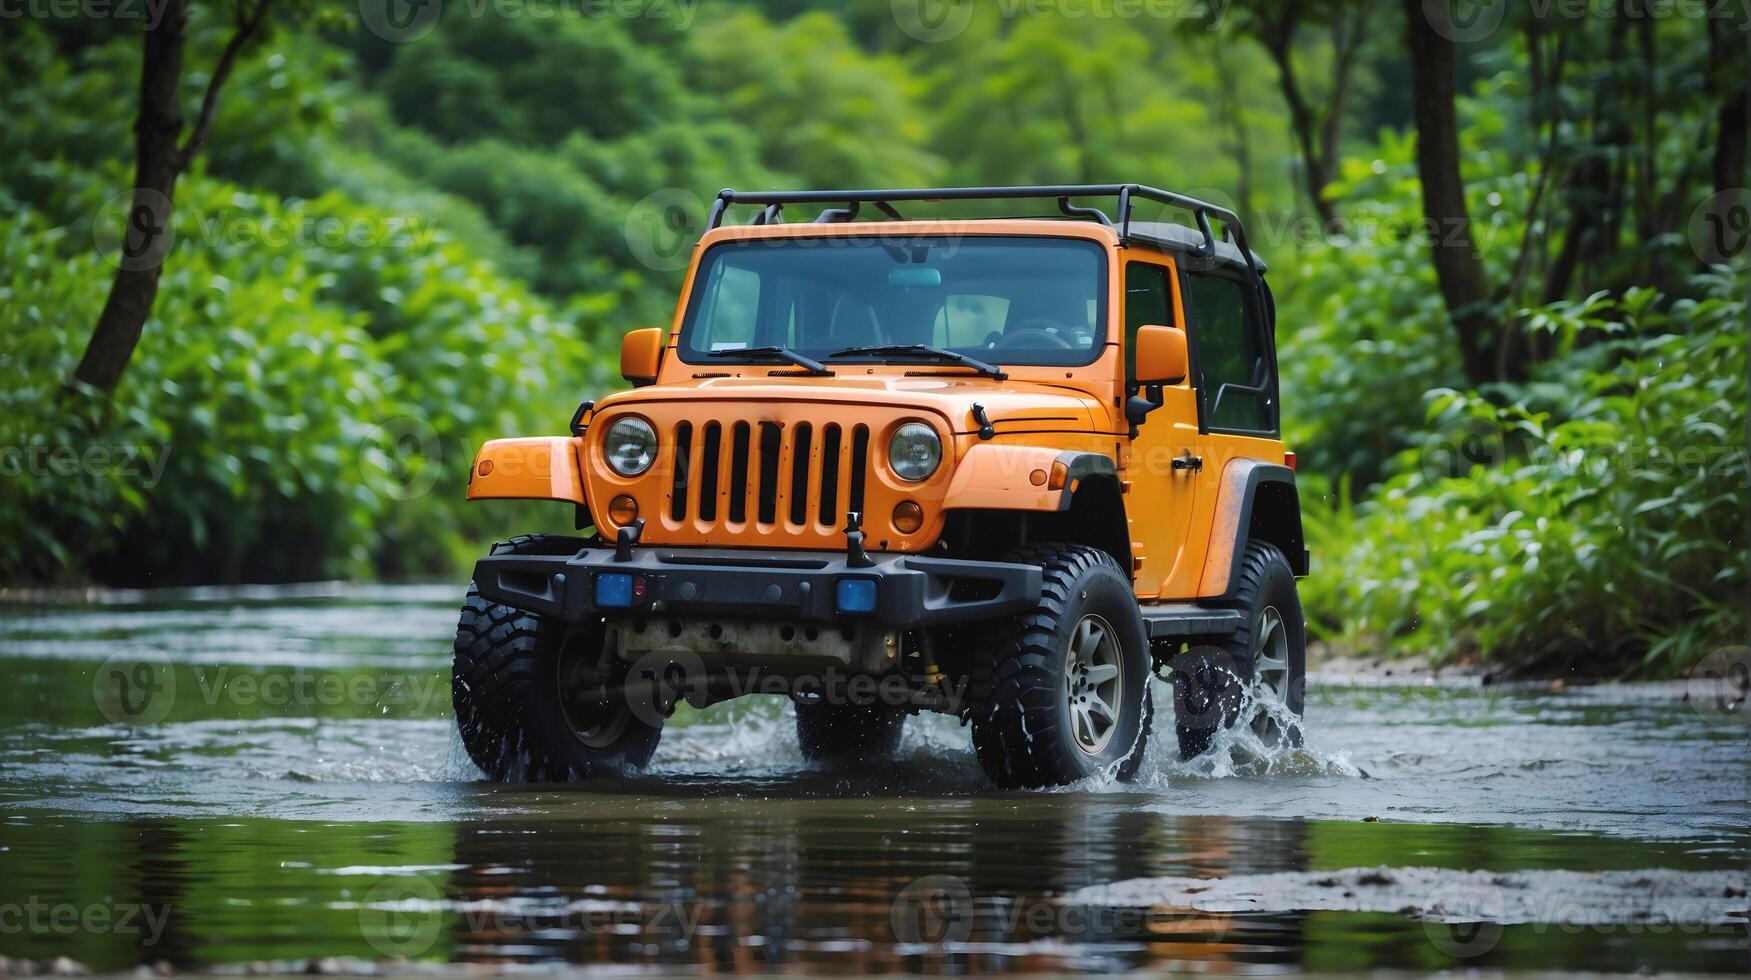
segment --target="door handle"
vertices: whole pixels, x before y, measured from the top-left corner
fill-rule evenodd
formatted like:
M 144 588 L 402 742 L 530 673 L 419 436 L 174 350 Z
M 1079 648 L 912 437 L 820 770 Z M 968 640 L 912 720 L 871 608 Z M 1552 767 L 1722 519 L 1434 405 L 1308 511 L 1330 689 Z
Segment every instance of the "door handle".
M 1177 472 L 1182 471 L 1201 472 L 1203 465 L 1202 457 L 1188 454 L 1173 458 L 1171 465 L 1173 470 Z

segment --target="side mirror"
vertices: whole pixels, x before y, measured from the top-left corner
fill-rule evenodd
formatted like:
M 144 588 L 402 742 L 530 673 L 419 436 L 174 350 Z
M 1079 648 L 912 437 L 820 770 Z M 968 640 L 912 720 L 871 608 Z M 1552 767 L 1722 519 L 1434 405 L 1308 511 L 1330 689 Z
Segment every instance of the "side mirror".
M 620 370 L 623 377 L 635 386 L 642 386 L 654 383 L 658 375 L 665 337 L 662 328 L 647 328 L 630 331 L 623 338 L 620 357 Z
M 1186 333 L 1180 328 L 1156 325 L 1146 325 L 1138 329 L 1135 342 L 1136 347 L 1134 360 L 1135 380 L 1139 385 L 1177 384 L 1185 380 L 1189 372 L 1189 361 Z

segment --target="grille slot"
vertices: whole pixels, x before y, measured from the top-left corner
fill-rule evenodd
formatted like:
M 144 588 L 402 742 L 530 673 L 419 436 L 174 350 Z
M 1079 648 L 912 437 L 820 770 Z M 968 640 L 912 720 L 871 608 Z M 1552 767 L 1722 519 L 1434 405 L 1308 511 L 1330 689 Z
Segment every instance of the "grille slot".
M 699 472 L 698 516 L 703 522 L 714 522 L 717 518 L 717 511 L 722 427 L 720 423 L 713 421 L 704 425 Z
M 820 525 L 827 527 L 836 527 L 840 468 L 837 464 L 840 458 L 842 436 L 841 427 L 836 424 L 828 424 L 823 431 L 823 472 L 821 481 L 819 505 Z
M 749 484 L 750 426 L 746 421 L 733 423 L 732 432 L 731 469 L 728 487 L 730 494 L 728 518 L 731 523 L 745 523 L 747 519 L 747 501 Z
M 685 519 L 688 508 L 688 495 L 690 488 L 691 457 L 693 426 L 690 422 L 682 422 L 677 426 L 674 444 L 674 473 L 671 489 L 670 512 L 671 518 L 677 521 Z
M 794 431 L 791 459 L 791 477 L 789 495 L 789 519 L 792 524 L 803 525 L 807 523 L 810 476 L 813 469 L 812 448 L 812 426 L 807 422 L 798 424 Z
M 758 522 L 763 525 L 770 525 L 776 522 L 777 502 L 782 444 L 782 427 L 774 422 L 761 422 L 760 426 L 759 451 L 759 471 L 757 516 Z
M 846 512 L 863 509 L 871 438 L 867 425 L 730 421 L 681 421 L 674 424 L 668 517 L 677 524 L 690 521 L 698 531 L 710 533 L 717 524 L 754 525 L 764 534 L 783 526 L 818 534 L 837 526 Z
M 855 512 L 860 514 L 864 513 L 864 502 L 866 467 L 870 439 L 868 426 L 859 425 L 855 427 L 850 458 L 850 492 L 847 513 Z

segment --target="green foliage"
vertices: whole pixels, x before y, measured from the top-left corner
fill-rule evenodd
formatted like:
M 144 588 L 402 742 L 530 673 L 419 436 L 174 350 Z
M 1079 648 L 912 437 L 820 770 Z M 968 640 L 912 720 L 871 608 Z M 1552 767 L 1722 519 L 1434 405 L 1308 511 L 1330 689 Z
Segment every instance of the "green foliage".
M 1509 407 L 1458 390 L 1431 393 L 1427 442 L 1398 456 L 1396 474 L 1372 500 L 1353 506 L 1344 486 L 1335 505 L 1310 514 L 1310 539 L 1321 568 L 1302 589 L 1313 632 L 1342 648 L 1423 655 L 1437 661 L 1473 658 L 1551 672 L 1672 674 L 1723 644 L 1743 641 L 1748 600 L 1744 540 L 1750 472 L 1746 456 L 1746 277 L 1716 274 L 1698 281 L 1701 298 L 1667 304 L 1649 290 L 1556 305 L 1537 313 L 1537 323 L 1562 338 L 1566 352 L 1543 366 L 1526 386 L 1507 392 Z M 1460 471 L 1454 460 L 1476 461 Z
M 338 195 L 284 203 L 198 176 L 179 186 L 176 235 L 147 334 L 114 398 L 100 401 L 64 388 L 114 270 L 93 252 L 90 223 L 53 227 L 38 213 L 0 220 L 0 267 L 11 272 L 0 293 L 0 334 L 17 340 L 6 356 L 0 446 L 7 449 L 0 567 L 46 579 L 84 567 L 117 581 L 249 580 L 361 575 L 447 566 L 461 550 L 476 548 L 487 514 L 455 508 L 475 445 L 505 431 L 561 431 L 566 406 L 606 382 L 606 366 L 537 300 L 441 234 L 353 204 Z M 89 182 L 70 202 L 78 211 L 98 212 L 103 182 Z

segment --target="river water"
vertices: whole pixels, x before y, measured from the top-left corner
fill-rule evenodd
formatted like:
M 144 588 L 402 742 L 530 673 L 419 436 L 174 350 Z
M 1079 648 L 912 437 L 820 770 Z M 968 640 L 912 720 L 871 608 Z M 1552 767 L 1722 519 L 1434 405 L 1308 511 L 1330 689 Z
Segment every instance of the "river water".
M 0 955 L 42 960 L 66 954 L 102 971 L 164 961 L 186 968 L 300 964 L 317 957 L 738 972 L 957 972 L 1166 969 L 1259 973 L 1305 970 L 1512 968 L 1749 972 L 1745 889 L 1751 857 L 1749 727 L 1667 685 L 1511 691 L 1467 683 L 1396 685 L 1316 674 L 1309 688 L 1306 747 L 1267 755 L 1237 743 L 1191 765 L 1173 759 L 1167 698 L 1139 780 L 1042 792 L 995 792 L 981 776 L 964 729 L 938 716 L 911 720 L 899 760 L 857 772 L 811 769 L 798 756 L 786 703 L 756 699 L 676 716 L 648 773 L 623 781 L 560 787 L 499 787 L 480 782 L 451 730 L 448 667 L 458 590 L 425 586 L 121 594 L 97 603 L 0 607 Z

